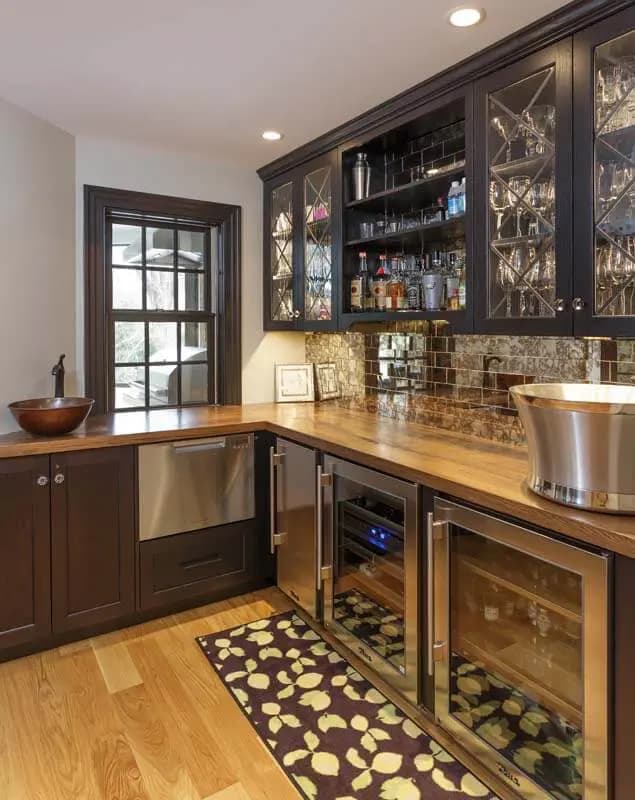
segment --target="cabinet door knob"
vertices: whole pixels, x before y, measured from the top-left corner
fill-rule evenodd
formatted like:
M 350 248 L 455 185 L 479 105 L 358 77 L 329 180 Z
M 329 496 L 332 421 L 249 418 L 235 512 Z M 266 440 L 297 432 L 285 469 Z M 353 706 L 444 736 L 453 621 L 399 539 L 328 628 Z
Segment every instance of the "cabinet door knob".
M 297 319 L 300 317 L 300 312 L 301 311 L 297 310 L 293 312 L 293 315 L 296 320 Z
M 39 487 L 43 487 L 47 486 L 49 482 L 49 478 L 45 475 L 41 475 L 40 477 L 39 475 L 36 482 Z
M 556 312 L 564 312 L 566 309 L 566 302 L 565 300 L 561 298 L 557 298 L 554 303 L 554 307 Z
M 55 484 L 60 485 L 64 483 L 65 478 L 63 473 L 57 473 L 54 478 L 54 480 Z
M 572 307 L 574 311 L 579 311 L 583 310 L 586 305 L 586 303 L 582 298 L 578 297 L 577 297 L 573 299 L 572 303 Z

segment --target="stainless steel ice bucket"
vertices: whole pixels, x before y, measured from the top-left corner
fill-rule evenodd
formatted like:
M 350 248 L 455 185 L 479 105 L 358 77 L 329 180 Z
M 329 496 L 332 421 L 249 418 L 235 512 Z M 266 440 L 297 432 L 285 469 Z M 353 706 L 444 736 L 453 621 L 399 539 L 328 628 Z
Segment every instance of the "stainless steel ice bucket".
M 528 486 L 536 493 L 563 504 L 591 510 L 635 515 L 635 387 L 611 385 L 575 384 L 535 384 L 511 387 L 511 391 L 527 435 L 529 458 Z

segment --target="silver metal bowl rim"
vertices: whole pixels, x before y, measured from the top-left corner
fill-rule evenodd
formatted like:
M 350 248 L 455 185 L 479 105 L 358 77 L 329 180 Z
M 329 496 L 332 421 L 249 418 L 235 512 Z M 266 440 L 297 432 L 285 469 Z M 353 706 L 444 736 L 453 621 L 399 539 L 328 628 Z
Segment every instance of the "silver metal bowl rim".
M 565 383 L 540 383 L 511 386 L 510 392 L 519 408 L 524 405 L 582 413 L 635 415 L 635 387 L 615 384 Z

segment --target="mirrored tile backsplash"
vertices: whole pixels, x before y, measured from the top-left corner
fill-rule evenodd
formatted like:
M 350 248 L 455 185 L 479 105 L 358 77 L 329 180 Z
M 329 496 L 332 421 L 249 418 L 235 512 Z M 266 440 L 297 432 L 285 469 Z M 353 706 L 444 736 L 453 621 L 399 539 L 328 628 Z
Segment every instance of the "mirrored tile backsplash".
M 524 432 L 509 392 L 510 387 L 517 384 L 539 382 L 605 382 L 635 384 L 635 341 L 476 335 L 452 335 L 447 327 L 430 326 L 427 332 L 306 334 L 306 361 L 335 363 L 343 397 L 337 403 L 395 418 L 508 443 L 524 443 Z

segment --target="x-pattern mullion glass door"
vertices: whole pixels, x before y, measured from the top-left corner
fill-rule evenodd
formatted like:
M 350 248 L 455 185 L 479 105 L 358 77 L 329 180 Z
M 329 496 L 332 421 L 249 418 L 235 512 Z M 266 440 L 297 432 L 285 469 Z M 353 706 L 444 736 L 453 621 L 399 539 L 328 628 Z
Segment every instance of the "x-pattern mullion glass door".
M 570 282 L 570 268 L 571 224 L 564 200 L 570 196 L 571 157 L 570 146 L 571 76 L 570 40 L 529 58 L 480 82 L 479 93 L 479 133 L 476 137 L 485 156 L 479 195 L 481 208 L 485 207 L 482 255 L 486 263 L 486 275 L 481 274 L 481 324 L 485 330 L 546 333 L 565 332 L 570 322 L 567 296 L 561 292 Z
M 329 322 L 333 316 L 333 200 L 334 184 L 333 179 L 334 167 L 328 162 L 303 175 L 303 302 L 304 308 L 303 319 L 307 322 Z
M 111 410 L 138 409 L 214 402 L 214 359 L 215 319 L 212 294 L 212 238 L 211 229 L 183 222 L 147 221 L 141 218 L 115 215 L 108 220 L 107 230 L 109 289 L 108 295 L 109 345 L 109 406 Z
M 595 190 L 594 205 L 595 227 L 595 274 L 594 303 L 595 315 L 601 317 L 635 317 L 635 29 L 595 47 L 594 60 L 595 90 L 594 104 L 595 110 L 594 152 L 595 156 Z

